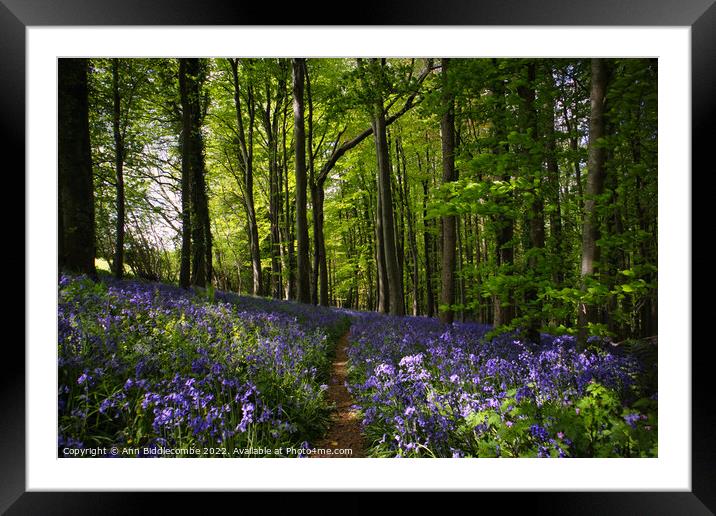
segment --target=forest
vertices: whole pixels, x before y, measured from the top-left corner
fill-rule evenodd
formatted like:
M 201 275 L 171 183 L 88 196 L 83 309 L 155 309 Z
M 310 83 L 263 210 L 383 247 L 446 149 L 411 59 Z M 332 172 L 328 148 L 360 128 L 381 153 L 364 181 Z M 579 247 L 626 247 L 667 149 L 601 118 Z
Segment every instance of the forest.
M 353 456 L 409 457 L 656 456 L 657 250 L 657 59 L 274 58 L 91 58 L 58 60 L 58 369 L 58 456 L 78 456 L 77 450 L 116 444 L 125 456 L 179 455 L 236 456 L 236 451 L 265 446 L 281 456 L 305 456 L 350 444 Z

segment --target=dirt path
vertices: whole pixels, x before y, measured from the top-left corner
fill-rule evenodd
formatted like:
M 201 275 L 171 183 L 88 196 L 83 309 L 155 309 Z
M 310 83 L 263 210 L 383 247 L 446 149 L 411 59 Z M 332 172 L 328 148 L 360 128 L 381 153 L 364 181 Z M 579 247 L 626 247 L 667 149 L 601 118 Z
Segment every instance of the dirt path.
M 336 355 L 333 363 L 331 376 L 328 386 L 328 396 L 331 403 L 336 405 L 331 417 L 331 425 L 325 438 L 315 443 L 314 447 L 335 450 L 351 449 L 353 454 L 333 454 L 329 456 L 324 454 L 311 454 L 310 458 L 348 458 L 365 457 L 365 449 L 360 427 L 360 420 L 356 412 L 352 410 L 353 400 L 345 385 L 347 377 L 347 363 L 348 331 L 339 340 L 336 347 Z

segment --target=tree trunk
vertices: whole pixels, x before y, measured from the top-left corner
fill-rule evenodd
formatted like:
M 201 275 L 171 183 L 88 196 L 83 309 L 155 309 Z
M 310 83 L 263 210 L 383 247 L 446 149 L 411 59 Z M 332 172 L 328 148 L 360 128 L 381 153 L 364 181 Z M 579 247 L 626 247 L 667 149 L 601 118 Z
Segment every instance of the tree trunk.
M 275 164 L 271 166 L 270 175 L 270 194 L 269 208 L 270 216 L 271 264 L 271 296 L 276 299 L 281 299 L 282 283 L 281 254 L 281 240 L 279 228 L 280 220 L 280 183 L 279 181 L 280 175 Z
M 505 214 L 495 217 L 494 222 L 496 229 L 496 259 L 498 267 L 507 268 L 502 272 L 510 275 L 514 259 L 514 249 L 512 241 L 514 236 L 514 222 L 510 215 Z M 508 143 L 502 143 L 507 139 L 505 118 L 507 110 L 505 95 L 505 84 L 498 77 L 493 87 L 493 92 L 496 97 L 497 109 L 494 119 L 496 142 L 492 152 L 498 159 L 509 152 Z M 513 294 L 509 287 L 503 299 L 498 295 L 493 296 L 493 326 L 509 325 L 515 316 Z M 503 182 L 509 183 L 511 179 L 510 173 L 506 165 L 504 171 L 499 177 Z M 504 201 L 506 205 L 512 205 L 513 201 L 511 192 Z M 493 60 L 494 65 L 497 66 L 497 61 Z
M 428 184 L 428 179 L 422 180 L 423 192 L 423 236 L 424 244 L 425 266 L 426 296 L 426 316 L 433 317 L 435 313 L 434 293 L 433 290 L 432 251 L 433 245 L 432 240 L 431 229 L 432 225 L 427 218 Z
M 376 148 L 378 167 L 378 186 L 380 193 L 380 202 L 381 208 L 379 216 L 382 227 L 384 259 L 389 293 L 389 305 L 388 310 L 391 315 L 405 315 L 402 282 L 398 261 L 395 237 L 395 227 L 391 186 L 391 176 L 385 118 L 382 94 L 379 87 L 382 73 L 382 64 L 376 59 L 371 59 L 374 76 L 375 96 L 373 111 L 373 130 Z
M 377 261 L 377 256 L 375 250 L 378 244 L 377 233 L 375 229 L 375 219 L 371 209 L 374 204 L 371 195 L 372 189 L 365 186 L 364 178 L 361 173 L 359 179 L 361 188 L 369 194 L 363 198 L 362 207 L 362 219 L 365 224 L 365 231 L 362 235 L 361 243 L 365 246 L 366 252 L 368 256 L 372 256 L 375 260 L 367 260 L 366 275 L 366 309 L 373 311 L 378 311 L 377 297 L 376 294 L 378 289 L 373 290 L 373 275 L 374 271 L 373 266 L 374 261 Z
M 408 244 L 410 248 L 410 268 L 412 284 L 412 314 L 416 317 L 419 313 L 421 299 L 419 285 L 418 260 L 417 239 L 415 233 L 415 220 L 414 213 L 411 207 L 410 191 L 407 173 L 407 168 L 405 152 L 400 144 L 400 153 L 401 159 L 397 166 L 402 166 L 403 200 L 403 206 L 407 223 L 408 237 Z
M 396 172 L 391 175 L 391 190 L 394 194 L 393 201 L 393 209 L 395 224 L 396 255 L 398 259 L 398 271 L 401 285 L 404 285 L 405 272 L 405 267 L 404 208 L 403 189 L 399 156 L 397 152 L 397 146 L 399 141 L 399 137 L 395 137 L 396 143 L 396 149 L 395 166 L 391 162 L 391 133 L 387 130 L 387 141 L 389 152 L 388 154 L 389 158 L 389 170 Z M 403 306 L 407 307 L 405 288 L 403 288 Z
M 468 294 L 474 292 L 473 284 L 475 277 L 474 273 L 475 269 L 475 265 L 473 261 L 474 253 L 473 255 L 474 235 L 477 235 L 477 230 L 473 226 L 473 218 L 472 214 L 466 214 L 462 219 L 462 225 L 461 223 L 463 237 L 462 244 L 463 248 L 460 265 L 462 286 L 461 296 L 461 300 L 463 315 L 463 321 L 467 310 Z M 479 297 L 476 297 L 472 300 L 474 307 L 471 312 L 476 313 L 478 309 L 478 303 Z
M 442 216 L 443 239 L 442 244 L 442 283 L 440 312 L 440 320 L 445 323 L 452 323 L 454 318 L 455 290 L 456 234 L 456 217 L 452 215 Z M 441 120 L 442 165 L 443 171 L 442 180 L 444 184 L 454 181 L 455 177 L 454 157 L 455 151 L 454 104 L 454 98 L 450 91 L 448 81 L 449 59 L 442 58 L 442 106 L 443 114 Z
M 248 127 L 244 128 L 238 71 L 239 59 L 228 59 L 232 71 L 237 130 L 240 157 L 239 164 L 242 174 L 242 186 L 247 216 L 250 252 L 251 256 L 253 285 L 252 291 L 253 295 L 263 295 L 263 288 L 260 249 L 255 209 L 253 181 L 253 130 L 255 115 L 255 109 L 253 95 L 253 87 L 249 81 L 246 91 L 247 95 Z
M 292 62 L 294 129 L 295 162 L 296 202 L 296 233 L 298 247 L 297 266 L 297 298 L 299 302 L 310 303 L 310 273 L 309 250 L 309 239 L 307 217 L 307 182 L 305 146 L 306 140 L 304 122 L 304 82 L 305 58 L 293 58 Z
M 584 205 L 584 217 L 582 237 L 581 282 L 582 293 L 586 292 L 588 279 L 595 274 L 595 262 L 599 259 L 598 236 L 597 198 L 604 190 L 606 151 L 603 139 L 606 135 L 605 130 L 605 109 L 608 75 L 606 61 L 602 59 L 596 58 L 591 61 L 592 69 L 591 91 L 590 98 L 591 109 L 589 135 L 588 168 L 588 174 Z M 594 307 L 581 301 L 578 312 L 578 334 L 577 345 L 578 349 L 585 349 L 588 330 L 588 323 L 594 321 Z
M 313 136 L 313 102 L 310 75 L 305 67 L 305 92 L 308 104 L 308 172 L 312 203 L 313 235 L 313 263 L 311 281 L 311 303 L 325 306 L 329 305 L 328 271 L 324 232 L 324 187 L 331 165 L 326 165 L 317 177 L 315 171 Z
M 205 181 L 204 145 L 201 129 L 203 118 L 203 112 L 201 104 L 201 64 L 198 58 L 181 58 L 180 63 L 180 92 L 183 116 L 182 133 L 182 167 L 187 166 L 191 180 L 190 192 L 191 206 L 191 252 L 192 256 L 191 273 L 191 284 L 204 288 L 211 279 L 211 235 L 208 208 L 208 200 Z
M 115 148 L 116 195 L 116 229 L 115 252 L 113 263 L 114 274 L 116 278 L 122 279 L 124 271 L 124 248 L 125 226 L 125 196 L 123 166 L 124 164 L 124 143 L 122 133 L 120 129 L 121 111 L 121 98 L 119 88 L 119 59 L 115 58 L 112 61 L 113 114 L 113 133 Z
M 541 257 L 539 253 L 543 251 L 545 241 L 544 232 L 544 205 L 542 195 L 542 151 L 538 128 L 535 101 L 536 96 L 535 92 L 536 66 L 533 61 L 527 64 L 527 84 L 518 88 L 524 110 L 522 131 L 526 134 L 530 133 L 529 144 L 523 150 L 527 178 L 532 186 L 530 190 L 531 198 L 528 215 L 529 239 L 530 255 L 527 262 L 528 267 L 536 277 L 525 293 L 526 301 L 529 307 L 526 334 L 527 341 L 536 344 L 540 344 L 540 329 L 541 324 L 538 301 L 538 288 L 534 282 L 539 281 Z
M 94 189 L 89 131 L 88 92 L 88 59 L 63 58 L 58 61 L 58 183 L 60 200 L 58 220 L 62 225 L 59 231 L 62 237 L 59 260 L 60 269 L 96 276 L 95 260 L 95 228 Z
M 606 229 L 609 235 L 617 237 L 624 235 L 624 224 L 621 207 L 622 202 L 619 185 L 620 173 L 606 173 L 605 182 L 605 190 L 611 193 L 609 201 L 609 214 L 606 220 Z M 610 283 L 609 288 L 613 289 L 618 281 L 619 271 L 628 268 L 626 264 L 627 254 L 623 246 L 610 246 L 606 261 L 602 253 L 602 260 L 605 266 L 599 267 L 602 271 L 606 270 Z M 619 308 L 619 301 L 615 296 L 611 296 L 602 315 L 608 331 L 618 335 L 628 335 L 633 336 L 633 328 L 629 325 L 619 321 L 613 316 Z M 614 149 L 607 149 L 606 162 L 610 164 L 614 163 Z M 613 133 L 609 123 L 604 127 L 607 134 Z
M 282 175 L 279 168 L 278 145 L 278 138 L 280 106 L 284 99 L 285 88 L 286 84 L 283 75 L 279 75 L 275 101 L 272 112 L 272 94 L 270 77 L 266 77 L 265 87 L 266 95 L 266 105 L 262 112 L 262 117 L 266 138 L 266 146 L 268 155 L 269 179 L 269 210 L 271 253 L 271 276 L 270 285 L 272 298 L 281 298 L 282 288 L 282 251 L 280 229 L 281 207 L 281 184 Z
M 285 267 L 286 273 L 286 284 L 285 299 L 290 300 L 295 299 L 296 286 L 295 275 L 295 252 L 292 215 L 291 214 L 291 203 L 289 187 L 289 169 L 288 164 L 289 160 L 287 142 L 287 136 L 288 130 L 287 126 L 289 118 L 288 109 L 288 102 L 284 106 L 282 136 L 282 167 L 284 194 L 284 219 L 283 229 L 285 233 L 284 238 L 286 250 L 285 252 L 287 263 Z
M 204 238 L 205 246 L 204 251 L 204 255 L 206 275 L 206 283 L 211 286 L 214 274 L 213 267 L 213 242 L 210 222 L 210 218 L 208 200 L 208 196 L 205 184 L 205 174 L 202 174 L 202 180 L 203 186 L 202 190 L 201 211 L 202 213 L 201 218 L 203 222 Z
M 329 306 L 328 291 L 328 278 L 327 261 L 324 234 L 324 187 L 323 182 L 319 179 L 318 183 L 311 188 L 314 243 L 314 280 L 313 289 L 315 289 L 315 295 L 314 304 L 319 304 L 323 306 Z
M 376 241 L 377 292 L 378 306 L 378 311 L 384 313 L 389 313 L 390 301 L 389 283 L 388 280 L 385 259 L 385 254 L 384 235 L 382 213 L 382 196 L 380 188 L 377 187 L 375 223 Z
M 545 77 L 548 83 L 548 93 L 545 105 L 545 136 L 547 179 L 548 194 L 552 205 L 552 210 L 549 215 L 551 248 L 553 265 L 552 272 L 552 279 L 557 286 L 561 285 L 564 280 L 565 247 L 563 242 L 562 229 L 562 221 L 560 191 L 560 176 L 559 172 L 555 128 L 555 110 L 553 89 L 554 85 L 553 71 L 551 65 L 545 68 Z
M 320 260 L 321 261 L 319 240 L 323 237 L 317 233 L 317 227 L 321 225 L 317 219 L 321 216 L 316 209 L 316 205 L 320 202 L 318 199 L 318 186 L 316 182 L 314 156 L 313 123 L 313 103 L 310 74 L 309 72 L 308 63 L 304 60 L 304 95 L 308 110 L 307 121 L 307 163 L 308 185 L 311 195 L 313 230 L 313 261 L 311 269 L 310 285 L 311 287 L 311 303 L 317 306 L 319 296 L 318 289 Z M 325 265 L 326 256 L 324 252 L 323 260 Z
M 464 234 L 461 230 L 461 225 L 459 219 L 456 219 L 456 264 L 454 284 L 457 284 L 457 289 L 458 299 L 460 307 L 458 313 L 458 320 L 462 323 L 464 322 L 466 298 L 465 291 L 465 279 L 463 258 Z
M 636 330 L 639 338 L 651 337 L 658 332 L 658 316 L 656 291 L 647 294 L 640 309 L 639 320 L 639 326 Z M 640 174 L 635 174 L 635 203 L 637 219 L 637 226 L 642 235 L 648 235 L 650 231 L 646 207 L 642 197 L 645 185 Z M 656 253 L 653 250 L 657 243 L 657 235 L 652 232 L 653 237 L 649 242 L 642 236 L 639 240 L 638 250 L 644 263 L 656 263 L 655 257 Z M 642 150 L 642 141 L 638 129 L 631 141 L 632 161 L 636 166 L 643 165 Z M 655 280 L 653 272 L 647 271 L 642 278 L 650 285 Z M 640 128 L 641 106 L 636 108 L 636 124 Z
M 182 237 L 179 284 L 183 288 L 189 288 L 191 281 L 191 241 L 192 205 L 191 201 L 192 171 L 189 158 L 190 146 L 188 135 L 190 131 L 191 122 L 189 109 L 185 108 L 189 97 L 186 73 L 186 65 L 185 60 L 179 59 L 179 77 L 180 95 L 182 106 L 182 125 L 180 137 L 180 143 L 182 159 L 181 164 L 181 183 Z
M 567 107 L 566 101 L 563 100 L 563 115 L 569 137 L 570 149 L 572 156 L 572 164 L 575 176 L 575 183 L 577 190 L 578 204 L 580 215 L 583 213 L 584 205 L 584 197 L 582 183 L 580 160 L 578 156 L 579 152 L 579 147 L 578 143 L 579 135 L 579 127 L 576 112 L 576 102 L 572 107 L 572 114 L 573 120 L 571 120 Z

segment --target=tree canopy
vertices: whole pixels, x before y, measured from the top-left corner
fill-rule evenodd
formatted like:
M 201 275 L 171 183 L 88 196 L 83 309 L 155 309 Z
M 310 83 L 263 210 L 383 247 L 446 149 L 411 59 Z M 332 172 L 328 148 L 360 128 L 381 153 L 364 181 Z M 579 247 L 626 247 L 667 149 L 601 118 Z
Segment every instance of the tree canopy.
M 547 59 L 309 58 L 98 59 L 60 59 L 60 203 L 60 268 L 89 273 L 96 267 L 122 275 L 347 308 L 479 322 L 520 331 L 534 342 L 542 331 L 576 333 L 584 346 L 588 334 L 620 339 L 655 336 L 657 325 L 657 63 L 655 59 Z

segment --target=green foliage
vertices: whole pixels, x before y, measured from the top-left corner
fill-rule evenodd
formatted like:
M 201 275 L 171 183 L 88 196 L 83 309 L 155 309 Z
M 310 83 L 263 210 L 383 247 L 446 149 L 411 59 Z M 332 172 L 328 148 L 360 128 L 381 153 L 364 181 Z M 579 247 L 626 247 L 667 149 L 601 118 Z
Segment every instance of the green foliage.
M 119 128 L 124 149 L 123 161 L 125 194 L 125 262 L 133 274 L 146 278 L 172 281 L 176 278 L 178 264 L 171 251 L 178 242 L 175 228 L 180 227 L 179 214 L 175 209 L 179 191 L 178 135 L 177 94 L 175 84 L 173 59 L 117 59 L 120 106 Z M 116 152 L 113 131 L 113 117 L 114 107 L 112 73 L 113 59 L 91 59 L 89 77 L 90 133 L 95 183 L 95 217 L 97 241 L 97 256 L 110 263 L 114 260 L 116 228 L 116 175 L 115 166 Z
M 466 456 L 483 457 L 657 457 L 657 403 L 649 398 L 638 399 L 631 407 L 621 405 L 616 393 L 600 384 L 592 382 L 588 385 L 584 395 L 571 405 L 564 405 L 553 402 L 539 403 L 534 399 L 526 397 L 518 401 L 515 389 L 510 390 L 498 409 L 472 413 L 465 418 L 458 431 L 460 441 L 455 446 L 468 451 Z
M 307 59 L 306 128 L 312 135 L 308 164 L 314 179 L 337 148 L 370 129 L 374 100 L 381 98 L 389 120 L 412 97 L 413 107 L 388 126 L 397 245 L 407 306 L 416 305 L 418 314 L 426 314 L 428 291 L 437 300 L 441 286 L 441 218 L 455 215 L 458 227 L 457 297 L 451 306 L 461 318 L 491 322 L 495 299 L 513 312 L 506 327 L 528 326 L 573 331 L 580 306 L 595 307 L 591 329 L 601 335 L 645 336 L 657 292 L 657 61 L 646 59 L 613 59 L 607 99 L 607 136 L 597 143 L 607 152 L 607 174 L 603 194 L 595 197 L 599 256 L 594 277 L 581 278 L 582 233 L 586 196 L 590 62 L 582 59 L 453 59 L 446 82 L 440 71 L 440 59 Z M 176 59 L 118 59 L 127 211 L 125 253 L 128 272 L 136 276 L 174 281 L 178 271 L 181 222 L 180 105 Z M 282 58 L 240 58 L 238 69 L 243 124 L 253 159 L 254 204 L 264 284 L 271 283 L 272 252 L 280 262 L 282 295 L 288 291 L 289 246 L 295 242 L 293 157 L 290 60 Z M 227 290 L 250 290 L 252 275 L 246 200 L 231 69 L 226 58 L 202 60 L 204 135 L 215 285 Z M 376 154 L 371 136 L 341 156 L 325 180 L 324 231 L 331 303 L 369 309 L 376 308 Z M 94 170 L 98 257 L 111 264 L 114 254 L 116 188 L 112 126 L 112 59 L 91 59 L 90 118 Z M 445 93 L 455 97 L 456 165 L 458 180 L 441 184 L 442 154 L 440 127 Z M 532 242 L 532 222 L 542 227 L 544 246 Z M 272 169 L 280 172 L 280 193 L 272 198 Z M 419 84 L 420 73 L 430 64 L 432 72 Z M 279 242 L 273 242 L 272 224 L 279 226 Z M 309 211 L 309 233 L 314 237 L 313 219 Z M 530 110 L 525 98 L 535 94 Z

